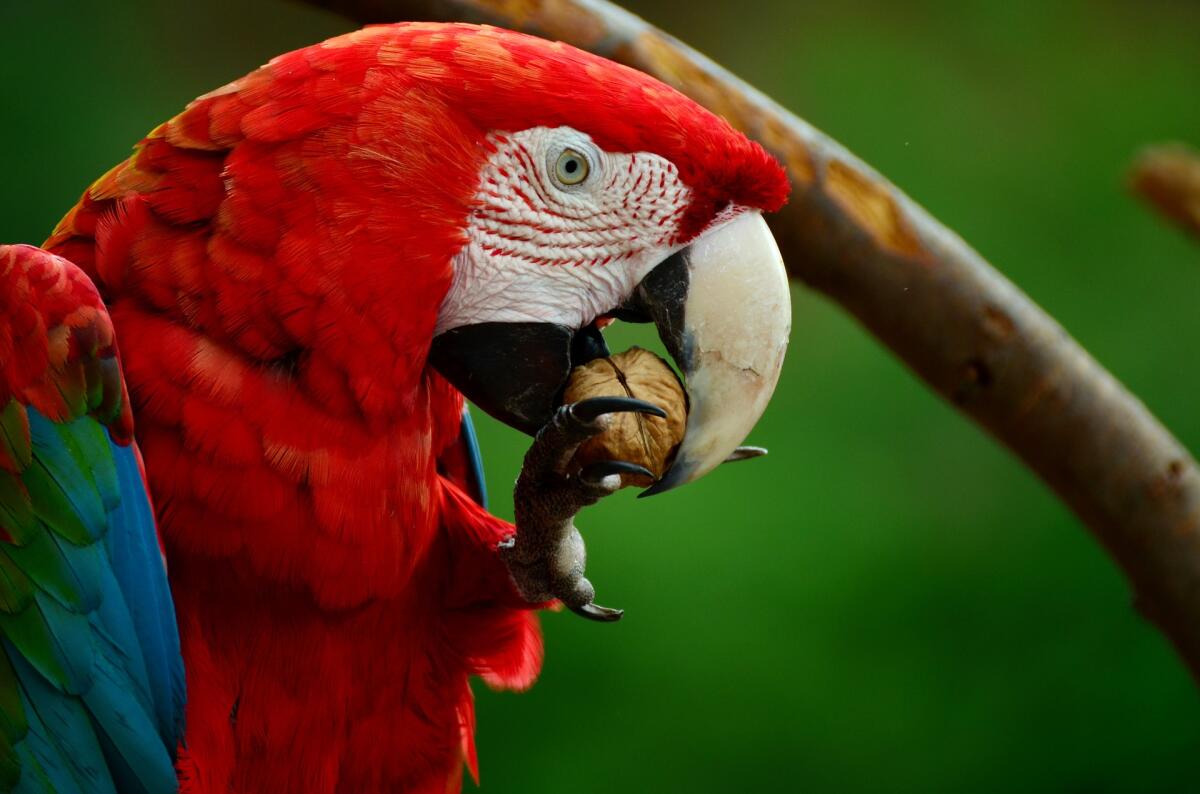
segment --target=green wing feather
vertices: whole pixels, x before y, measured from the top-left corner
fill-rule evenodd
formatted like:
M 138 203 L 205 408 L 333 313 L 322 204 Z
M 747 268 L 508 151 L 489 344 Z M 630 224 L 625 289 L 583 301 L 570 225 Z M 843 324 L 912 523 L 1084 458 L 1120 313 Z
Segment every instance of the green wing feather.
M 165 792 L 176 790 L 173 756 L 182 725 L 183 679 L 174 620 L 152 516 L 131 441 L 132 425 L 108 315 L 87 278 L 67 261 L 27 246 L 0 246 L 0 792 Z

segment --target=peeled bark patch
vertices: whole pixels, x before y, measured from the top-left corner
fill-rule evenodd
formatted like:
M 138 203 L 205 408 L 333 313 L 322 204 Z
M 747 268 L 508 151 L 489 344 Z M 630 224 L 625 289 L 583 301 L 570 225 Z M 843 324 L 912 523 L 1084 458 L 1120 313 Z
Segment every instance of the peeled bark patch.
M 895 254 L 906 257 L 916 258 L 924 253 L 923 245 L 911 227 L 909 222 L 888 185 L 870 178 L 859 170 L 838 160 L 831 160 L 826 167 L 826 189 L 831 198 L 864 229 L 869 232 L 878 245 Z
M 638 346 L 610 357 L 597 359 L 574 369 L 564 394 L 564 403 L 571 403 L 594 397 L 609 396 L 633 397 L 657 405 L 669 414 L 666 419 L 627 411 L 608 415 L 609 426 L 600 434 L 584 442 L 573 457 L 572 469 L 577 469 L 597 461 L 622 460 L 642 465 L 654 473 L 655 478 L 661 477 L 670 465 L 684 435 L 687 416 L 687 400 L 681 383 L 669 364 L 653 353 Z M 654 481 L 642 475 L 622 475 L 622 487 L 633 485 L 645 487 Z

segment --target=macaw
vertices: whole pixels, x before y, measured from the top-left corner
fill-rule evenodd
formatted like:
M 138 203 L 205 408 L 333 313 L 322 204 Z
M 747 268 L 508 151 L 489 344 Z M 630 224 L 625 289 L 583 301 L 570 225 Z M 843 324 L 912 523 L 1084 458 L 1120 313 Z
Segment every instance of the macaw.
M 607 352 L 600 328 L 614 319 L 654 323 L 686 381 L 689 409 L 684 440 L 653 494 L 696 479 L 731 457 L 765 408 L 779 374 L 791 317 L 785 272 L 762 215 L 785 202 L 789 184 L 779 163 L 725 121 L 651 77 L 557 42 L 466 24 L 401 23 L 367 28 L 293 52 L 196 100 L 137 144 L 132 156 L 92 184 L 43 245 L 0 247 L 0 769 L 0 780 L 20 791 L 170 791 L 211 792 L 442 792 L 458 788 L 464 766 L 476 775 L 470 675 L 498 688 L 527 689 L 538 675 L 544 653 L 535 610 L 557 601 L 588 618 L 611 621 L 621 614 L 596 604 L 574 515 L 614 489 L 635 464 L 613 460 L 570 471 L 571 452 L 621 411 L 663 413 L 640 399 L 599 397 L 559 406 L 570 368 Z M 515 525 L 488 513 L 465 396 L 483 411 L 535 437 L 516 487 Z

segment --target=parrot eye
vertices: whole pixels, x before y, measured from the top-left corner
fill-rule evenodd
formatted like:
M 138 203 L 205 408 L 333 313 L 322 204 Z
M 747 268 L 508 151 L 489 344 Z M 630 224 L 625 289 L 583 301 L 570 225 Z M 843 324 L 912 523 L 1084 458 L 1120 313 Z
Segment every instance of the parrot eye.
M 555 176 L 560 183 L 567 186 L 579 185 L 587 179 L 590 171 L 590 166 L 587 157 L 574 149 L 566 148 L 559 156 L 555 168 Z

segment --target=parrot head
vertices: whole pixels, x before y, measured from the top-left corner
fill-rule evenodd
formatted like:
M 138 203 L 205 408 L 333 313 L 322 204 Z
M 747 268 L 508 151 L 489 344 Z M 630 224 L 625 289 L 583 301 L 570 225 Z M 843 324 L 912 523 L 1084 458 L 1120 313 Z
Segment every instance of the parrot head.
M 374 411 L 390 409 L 384 364 L 347 331 L 351 320 L 322 321 L 324 308 L 343 294 L 360 310 L 361 322 L 394 341 L 398 371 L 428 363 L 481 409 L 517 429 L 534 435 L 553 416 L 572 368 L 607 352 L 599 329 L 612 320 L 653 322 L 686 381 L 690 409 L 684 439 L 671 467 L 651 490 L 659 492 L 699 477 L 729 456 L 759 419 L 778 378 L 791 325 L 786 271 L 761 214 L 780 208 L 790 190 L 785 172 L 760 146 L 681 93 L 640 72 L 566 45 L 495 28 L 463 24 L 404 23 L 367 28 L 275 59 L 259 71 L 197 100 L 162 132 L 170 143 L 198 150 L 230 148 L 221 173 L 226 197 L 217 225 L 245 246 L 269 245 L 283 229 L 275 261 L 285 270 L 280 287 L 266 295 L 295 327 L 311 315 L 316 335 L 346 337 L 338 356 L 356 360 L 355 389 Z M 321 281 L 311 288 L 315 262 Z M 415 339 L 431 341 L 412 351 Z
M 455 26 L 456 36 L 439 25 L 408 59 L 428 58 L 423 78 L 477 136 L 478 164 L 449 288 L 440 306 L 429 360 L 478 407 L 513 427 L 534 435 L 553 415 L 572 368 L 608 352 L 599 329 L 609 320 L 652 322 L 685 379 L 690 408 L 684 440 L 669 471 L 649 492 L 660 492 L 697 478 L 718 465 L 742 442 L 764 410 L 778 380 L 790 328 L 790 298 L 782 260 L 761 213 L 778 209 L 790 190 L 784 170 L 761 147 L 688 98 L 644 74 L 567 46 L 496 29 Z

